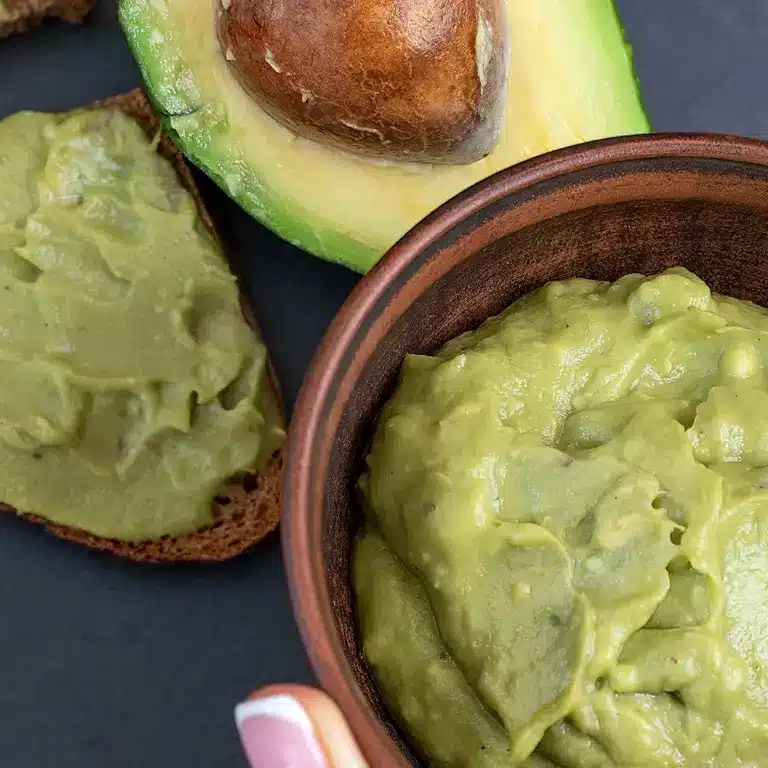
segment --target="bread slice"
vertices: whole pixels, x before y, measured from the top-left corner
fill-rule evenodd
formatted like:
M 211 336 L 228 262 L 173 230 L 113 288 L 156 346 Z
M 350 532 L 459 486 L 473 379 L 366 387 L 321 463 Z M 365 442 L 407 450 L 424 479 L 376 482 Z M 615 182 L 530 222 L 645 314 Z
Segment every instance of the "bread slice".
M 55 18 L 74 24 L 81 23 L 90 11 L 92 7 L 92 0 L 0 0 L 10 18 L 3 20 L 3 15 L 0 15 L 0 38 L 24 31 L 48 18 Z
M 198 532 L 182 536 L 135 542 L 101 538 L 71 527 L 51 523 L 35 514 L 21 514 L 25 519 L 44 526 L 58 537 L 121 557 L 148 563 L 193 562 L 211 562 L 228 560 L 246 551 L 276 528 L 280 514 L 282 452 L 279 448 L 260 473 L 248 475 L 225 486 L 214 500 L 214 521 L 211 526 Z M 96 103 L 91 107 L 117 109 L 133 119 L 153 138 L 158 137 L 158 151 L 172 163 L 182 184 L 194 197 L 202 220 L 215 236 L 213 223 L 204 205 L 189 167 L 171 139 L 163 132 L 148 99 L 141 90 L 137 90 Z M 271 366 L 266 396 L 271 396 L 274 406 L 284 413 L 280 390 Z M 244 306 L 246 318 L 253 323 L 250 313 Z M 14 511 L 9 507 L 0 505 L 4 509 Z

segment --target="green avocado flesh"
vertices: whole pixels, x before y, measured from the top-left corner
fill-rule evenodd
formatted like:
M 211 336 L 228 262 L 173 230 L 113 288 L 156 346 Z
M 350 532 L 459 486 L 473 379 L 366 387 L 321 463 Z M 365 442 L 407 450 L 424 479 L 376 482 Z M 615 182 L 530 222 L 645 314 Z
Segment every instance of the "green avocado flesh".
M 561 766 L 565 768 L 724 768 L 768 766 L 768 311 L 713 293 L 691 273 L 676 268 L 654 277 L 627 276 L 612 284 L 578 279 L 549 284 L 432 356 L 411 356 L 405 361 L 399 386 L 380 417 L 360 485 L 367 519 L 354 551 L 353 580 L 363 652 L 386 702 L 433 766 Z
M 433 209 L 463 189 L 501 169 L 549 150 L 607 136 L 647 132 L 648 126 L 639 96 L 629 54 L 612 0 L 505 0 L 510 38 L 510 69 L 506 117 L 498 146 L 490 156 L 472 165 L 451 167 L 379 162 L 331 149 L 298 137 L 278 124 L 257 107 L 232 75 L 218 46 L 213 14 L 226 11 L 219 0 L 120 0 L 120 19 L 129 43 L 139 63 L 150 94 L 168 129 L 184 152 L 248 212 L 290 242 L 314 254 L 365 273 L 390 246 Z
M 118 112 L 90 110 L 61 115 L 24 112 L 0 121 L 0 497 L 19 512 L 27 512 L 104 537 L 140 540 L 191 532 L 212 523 L 212 499 L 222 483 L 240 472 L 259 467 L 283 437 L 277 410 L 266 391 L 267 350 L 242 317 L 237 286 L 217 244 L 201 222 L 194 200 L 180 185 L 170 164 L 159 156 L 138 125 Z

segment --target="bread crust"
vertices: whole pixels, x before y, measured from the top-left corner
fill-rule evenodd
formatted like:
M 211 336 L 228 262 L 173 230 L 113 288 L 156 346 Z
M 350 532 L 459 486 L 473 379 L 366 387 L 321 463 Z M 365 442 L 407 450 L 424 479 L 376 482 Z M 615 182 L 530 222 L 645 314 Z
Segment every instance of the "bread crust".
M 0 38 L 22 32 L 40 23 L 48 18 L 54 18 L 74 24 L 81 24 L 92 8 L 92 0 L 3 0 L 7 9 L 14 17 L 7 21 L 0 21 Z

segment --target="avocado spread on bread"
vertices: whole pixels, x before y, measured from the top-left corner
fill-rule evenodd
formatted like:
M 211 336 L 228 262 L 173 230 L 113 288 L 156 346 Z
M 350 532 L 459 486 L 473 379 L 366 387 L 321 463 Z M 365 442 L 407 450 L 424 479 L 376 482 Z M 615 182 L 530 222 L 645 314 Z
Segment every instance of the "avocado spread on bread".
M 20 113 L 0 122 L 0 485 L 0 502 L 103 537 L 137 541 L 192 532 L 212 523 L 211 500 L 224 482 L 242 472 L 259 469 L 283 438 L 279 415 L 268 393 L 266 348 L 242 316 L 237 285 L 213 236 L 204 227 L 192 198 L 136 123 L 114 110 L 84 110 L 64 115 Z

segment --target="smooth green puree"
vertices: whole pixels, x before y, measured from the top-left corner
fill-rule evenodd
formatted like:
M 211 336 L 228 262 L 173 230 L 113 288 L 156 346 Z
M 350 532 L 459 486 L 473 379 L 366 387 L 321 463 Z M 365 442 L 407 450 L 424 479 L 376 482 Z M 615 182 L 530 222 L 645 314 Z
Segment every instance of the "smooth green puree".
M 282 438 L 277 408 L 266 394 L 266 350 L 242 317 L 237 286 L 214 239 L 204 228 L 192 198 L 180 185 L 173 170 L 133 121 L 115 111 L 79 111 L 65 116 L 23 112 L 0 122 L 0 502 L 102 536 L 133 540 L 191 532 L 212 522 L 212 498 L 223 482 L 244 470 L 258 468 Z
M 354 555 L 354 582 L 364 654 L 386 700 L 434 766 L 702 767 L 768 766 L 768 311 L 750 304 L 714 294 L 694 275 L 678 268 L 655 277 L 627 276 L 613 284 L 578 279 L 549 284 L 432 356 L 408 357 L 396 393 L 381 415 L 361 484 L 368 518 Z

